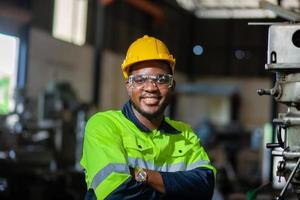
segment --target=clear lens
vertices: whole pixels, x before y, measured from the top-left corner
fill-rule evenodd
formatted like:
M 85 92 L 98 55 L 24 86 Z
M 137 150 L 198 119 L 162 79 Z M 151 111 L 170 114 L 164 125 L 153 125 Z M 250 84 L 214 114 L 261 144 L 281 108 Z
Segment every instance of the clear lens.
M 172 77 L 168 76 L 168 74 L 164 74 L 162 75 L 158 75 L 156 78 L 156 83 L 161 84 L 169 84 Z
M 135 87 L 140 87 L 144 86 L 147 81 L 150 80 L 154 83 L 155 83 L 156 86 L 161 87 L 171 87 L 173 82 L 173 76 L 169 74 L 148 75 L 147 75 L 143 74 L 139 75 L 130 75 L 127 81 Z

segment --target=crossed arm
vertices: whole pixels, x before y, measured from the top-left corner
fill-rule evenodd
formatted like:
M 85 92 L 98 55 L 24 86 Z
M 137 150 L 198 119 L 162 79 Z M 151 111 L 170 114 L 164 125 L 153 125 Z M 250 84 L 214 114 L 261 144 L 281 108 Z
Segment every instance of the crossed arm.
M 144 169 L 148 176 L 146 183 L 138 183 L 132 178 L 128 181 L 127 181 L 109 195 L 107 199 L 132 199 L 146 196 L 150 199 L 155 199 L 155 197 L 161 196 L 165 197 L 162 199 L 181 199 L 186 198 L 190 199 L 197 198 L 206 199 L 208 200 L 212 198 L 214 186 L 214 176 L 212 170 L 207 169 L 203 168 L 197 168 L 189 171 L 171 172 L 158 172 L 150 170 Z M 132 177 L 135 177 L 136 170 L 132 170 Z M 130 195 L 130 193 L 134 193 L 135 190 L 135 195 Z

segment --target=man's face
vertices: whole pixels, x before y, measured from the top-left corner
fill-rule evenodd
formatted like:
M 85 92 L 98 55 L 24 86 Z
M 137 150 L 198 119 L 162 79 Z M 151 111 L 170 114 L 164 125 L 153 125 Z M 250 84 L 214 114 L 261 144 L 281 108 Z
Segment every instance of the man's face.
M 152 60 L 154 61 L 146 61 L 138 63 L 131 67 L 131 71 L 130 75 L 133 77 L 133 81 L 127 81 L 126 84 L 127 91 L 130 98 L 133 106 L 135 110 L 148 119 L 154 119 L 163 115 L 164 110 L 169 103 L 170 99 L 175 87 L 175 82 L 172 82 L 172 84 L 166 84 L 168 83 L 161 84 L 165 79 L 158 83 L 155 81 L 155 77 L 164 77 L 168 75 L 166 74 L 171 74 L 171 70 L 169 66 L 165 62 Z M 140 75 L 144 75 L 141 77 L 146 77 L 151 76 L 147 79 L 142 79 L 145 81 L 140 81 Z

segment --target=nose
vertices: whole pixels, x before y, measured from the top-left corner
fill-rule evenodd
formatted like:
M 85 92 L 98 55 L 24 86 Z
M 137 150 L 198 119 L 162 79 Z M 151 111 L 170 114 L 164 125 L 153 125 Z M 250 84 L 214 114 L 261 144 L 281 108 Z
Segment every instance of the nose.
M 158 88 L 158 87 L 155 81 L 151 79 L 147 79 L 147 80 L 144 84 L 144 89 L 147 90 L 157 90 Z

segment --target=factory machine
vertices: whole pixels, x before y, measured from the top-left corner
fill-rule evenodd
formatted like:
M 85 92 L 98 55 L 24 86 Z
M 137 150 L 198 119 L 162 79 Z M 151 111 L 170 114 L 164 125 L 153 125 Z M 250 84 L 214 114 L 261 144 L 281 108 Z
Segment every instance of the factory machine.
M 84 179 L 82 170 L 79 165 L 79 161 L 81 156 L 83 133 L 86 119 L 87 107 L 79 102 L 73 89 L 68 83 L 62 82 L 50 83 L 45 92 L 41 93 L 37 103 L 30 105 L 31 100 L 27 98 L 24 92 L 18 91 L 16 95 L 16 107 L 15 111 L 5 116 L 0 116 L 0 199 L 6 200 L 15 199 L 35 200 L 36 199 L 83 199 L 85 187 Z
M 277 23 L 279 24 L 274 24 L 269 27 L 268 44 L 268 60 L 265 69 L 276 74 L 276 79 L 274 87 L 271 89 L 262 89 L 258 90 L 258 94 L 263 95 L 272 95 L 277 102 L 287 106 L 286 112 L 278 114 L 277 118 L 273 119 L 275 130 L 276 139 L 274 143 L 269 143 L 265 146 L 272 149 L 272 156 L 281 156 L 282 160 L 277 163 L 277 176 L 285 178 L 286 182 L 280 193 L 276 198 L 276 200 L 286 199 L 286 192 L 290 185 L 300 200 L 300 116 L 300 23 Z

